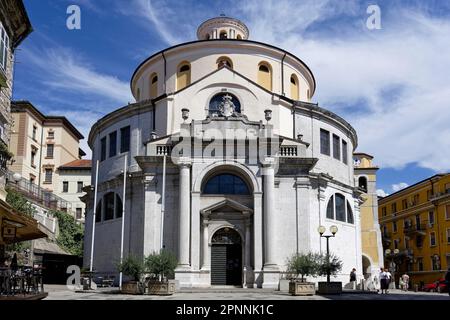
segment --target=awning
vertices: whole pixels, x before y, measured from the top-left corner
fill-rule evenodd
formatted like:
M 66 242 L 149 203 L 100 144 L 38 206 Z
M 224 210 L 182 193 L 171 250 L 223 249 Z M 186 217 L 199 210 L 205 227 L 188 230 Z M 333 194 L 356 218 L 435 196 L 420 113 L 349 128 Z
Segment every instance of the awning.
M 46 239 L 39 239 L 34 242 L 33 250 L 34 249 L 34 254 L 46 254 L 65 255 L 71 255 L 71 254 L 62 249 L 59 245 Z
M 0 244 L 10 244 L 30 240 L 47 237 L 47 235 L 41 230 L 38 222 L 34 219 L 18 212 L 3 200 L 0 200 L 0 225 L 1 229 L 0 236 Z

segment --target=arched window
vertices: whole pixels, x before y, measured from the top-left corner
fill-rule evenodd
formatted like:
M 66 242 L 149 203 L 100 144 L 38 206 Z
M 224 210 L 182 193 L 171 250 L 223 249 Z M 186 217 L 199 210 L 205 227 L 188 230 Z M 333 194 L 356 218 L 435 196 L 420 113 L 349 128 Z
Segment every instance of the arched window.
M 217 67 L 220 68 L 224 66 L 226 66 L 232 69 L 233 69 L 233 64 L 231 59 L 227 57 L 219 57 L 221 58 L 217 59 Z
M 101 222 L 102 220 L 102 201 L 101 198 L 97 205 L 96 210 L 95 222 Z
M 258 84 L 264 88 L 270 91 L 272 90 L 272 74 L 270 65 L 264 62 L 263 62 L 259 64 L 258 69 Z
M 335 197 L 335 216 L 336 220 L 344 222 L 346 221 L 346 217 L 345 210 L 346 210 L 345 205 L 345 198 L 344 196 L 340 194 L 336 194 Z
M 109 193 L 107 193 L 103 198 L 104 203 L 105 207 L 104 211 L 104 220 L 110 220 L 114 219 L 114 215 L 115 209 L 114 205 L 115 203 L 115 193 L 111 192 Z
M 210 36 L 211 38 L 210 34 L 206 34 L 206 40 L 210 40 Z
M 177 77 L 177 90 L 180 90 L 190 85 L 191 79 L 191 68 L 189 63 L 187 62 L 182 62 L 178 68 Z
M 136 99 L 138 101 L 140 101 L 140 88 L 137 88 Z
M 336 220 L 349 223 L 354 225 L 354 217 L 353 213 L 352 208 L 349 201 L 346 201 L 345 197 L 341 194 L 337 193 L 332 195 L 329 200 L 327 205 L 326 218 L 329 219 Z
M 223 97 L 227 95 L 231 96 L 231 102 L 234 104 L 235 108 L 235 112 L 240 113 L 241 111 L 241 105 L 239 100 L 233 94 L 226 92 L 221 92 L 212 97 L 209 104 L 209 114 L 213 116 L 216 116 L 220 113 L 219 108 L 221 104 L 223 101 Z
M 150 98 L 155 98 L 157 97 L 158 85 L 158 77 L 156 73 L 153 73 L 150 77 L 150 83 L 151 81 L 150 88 Z
M 209 179 L 205 185 L 203 189 L 203 194 L 224 194 L 245 195 L 249 195 L 250 193 L 248 186 L 243 179 L 235 175 L 231 174 L 219 174 Z
M 115 211 L 115 216 L 116 218 L 120 218 L 122 217 L 123 205 L 123 204 L 119 195 L 117 194 L 116 194 Z
M 367 178 L 365 177 L 359 177 L 358 182 L 358 187 L 362 189 L 367 192 Z
M 354 224 L 354 218 L 352 210 L 350 203 L 350 202 L 347 201 L 347 222 L 351 224 Z
M 219 38 L 222 39 L 227 39 L 228 37 L 227 31 L 224 30 L 220 32 Z
M 238 40 L 241 40 L 242 38 L 240 34 L 238 34 L 237 37 Z
M 298 79 L 296 75 L 292 74 L 290 78 L 290 79 L 291 99 L 295 100 L 299 100 L 299 88 Z
M 311 97 L 310 96 L 310 91 L 308 88 L 307 93 L 307 98 L 309 101 Z
M 329 219 L 334 219 L 334 196 L 331 196 L 328 202 L 327 207 L 326 217 Z

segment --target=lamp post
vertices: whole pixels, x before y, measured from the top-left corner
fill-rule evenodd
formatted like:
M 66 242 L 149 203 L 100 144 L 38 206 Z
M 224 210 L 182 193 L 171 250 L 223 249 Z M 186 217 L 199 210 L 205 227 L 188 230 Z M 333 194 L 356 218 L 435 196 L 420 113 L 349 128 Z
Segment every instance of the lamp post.
M 332 235 L 324 235 L 326 228 L 323 226 L 319 226 L 318 231 L 320 235 L 321 238 L 326 238 L 327 246 L 327 260 L 328 266 L 330 262 L 329 259 L 329 238 L 334 237 L 338 230 L 337 226 L 334 225 L 330 227 L 330 233 L 331 231 Z M 327 284 L 331 283 L 330 282 L 330 270 L 331 269 L 327 268 Z
M 387 259 L 388 257 L 390 261 L 389 268 L 389 269 L 392 275 L 393 280 L 394 289 L 396 288 L 395 281 L 395 275 L 396 267 L 395 258 L 399 253 L 400 252 L 399 249 L 394 249 L 392 252 L 390 249 L 386 249 L 385 251 L 385 255 Z

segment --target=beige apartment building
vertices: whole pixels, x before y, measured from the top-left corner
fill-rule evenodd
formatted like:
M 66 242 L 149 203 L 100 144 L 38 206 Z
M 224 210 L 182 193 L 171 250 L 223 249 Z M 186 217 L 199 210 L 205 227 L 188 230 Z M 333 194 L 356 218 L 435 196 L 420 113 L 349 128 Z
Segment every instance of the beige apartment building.
M 78 208 L 84 209 L 84 205 L 80 207 L 79 198 L 85 194 L 76 186 L 76 191 L 69 193 L 66 188 L 68 180 L 82 182 L 83 186 L 90 183 L 86 178 L 86 170 L 90 175 L 90 169 L 85 166 L 81 170 L 72 170 L 69 180 L 66 167 L 73 168 L 72 164 L 86 155 L 84 151 L 80 149 L 80 140 L 85 137 L 76 129 L 68 119 L 62 116 L 52 116 L 44 115 L 28 101 L 14 101 L 11 106 L 11 111 L 14 123 L 11 135 L 10 149 L 14 154 L 13 160 L 9 167 L 10 171 L 20 174 L 22 178 L 27 180 L 31 183 L 51 192 L 69 202 L 67 210 L 75 216 Z M 79 178 L 76 177 L 79 172 Z

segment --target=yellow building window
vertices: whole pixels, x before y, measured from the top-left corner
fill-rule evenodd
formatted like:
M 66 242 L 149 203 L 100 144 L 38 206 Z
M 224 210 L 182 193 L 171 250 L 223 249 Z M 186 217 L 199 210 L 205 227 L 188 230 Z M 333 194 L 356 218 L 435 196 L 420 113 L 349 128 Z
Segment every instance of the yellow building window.
M 258 69 L 258 84 L 267 90 L 272 91 L 272 73 L 270 65 L 267 63 L 263 62 L 259 64 Z
M 299 100 L 299 90 L 298 77 L 297 79 L 296 75 L 292 74 L 290 78 L 290 79 L 291 99 L 295 100 Z
M 150 98 L 155 98 L 157 97 L 158 85 L 158 77 L 155 73 L 151 75 L 150 80 L 151 84 L 150 85 Z
M 191 68 L 189 63 L 188 62 L 184 62 L 179 65 L 177 75 L 177 90 L 180 90 L 190 85 L 191 81 Z

